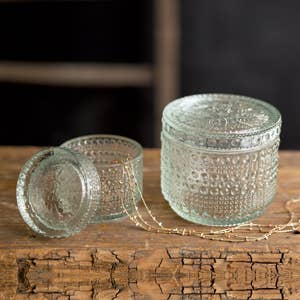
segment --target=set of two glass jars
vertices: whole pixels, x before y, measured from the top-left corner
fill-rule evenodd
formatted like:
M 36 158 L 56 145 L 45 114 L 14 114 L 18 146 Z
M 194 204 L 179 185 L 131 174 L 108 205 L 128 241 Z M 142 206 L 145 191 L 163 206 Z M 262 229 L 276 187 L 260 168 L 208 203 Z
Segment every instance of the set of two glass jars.
M 17 185 L 17 202 L 19 210 L 25 222 L 37 233 L 50 237 L 65 237 L 77 233 L 90 223 L 97 223 L 121 218 L 126 215 L 126 210 L 129 211 L 133 208 L 135 203 L 139 200 L 143 182 L 143 151 L 141 146 L 136 142 L 125 137 L 109 135 L 92 135 L 76 138 L 68 141 L 56 148 L 48 148 L 34 155 L 24 166 L 20 173 Z M 130 178 L 124 171 L 124 167 L 129 166 L 134 170 L 135 178 Z
M 266 207 L 272 200 L 276 192 L 276 180 L 278 164 L 278 157 L 279 137 L 281 126 L 281 116 L 277 109 L 266 102 L 242 96 L 219 94 L 204 94 L 181 98 L 167 105 L 163 113 L 163 127 L 161 135 L 162 146 L 161 161 L 161 181 L 162 193 L 174 211 L 183 218 L 196 223 L 208 225 L 233 225 L 245 222 L 261 215 Z
M 164 110 L 162 119 L 163 127 L 161 135 L 162 146 L 161 159 L 161 186 L 163 195 L 177 214 L 187 220 L 204 225 L 234 225 L 248 221 L 262 214 L 265 208 L 272 200 L 276 191 L 276 180 L 278 164 L 278 153 L 281 118 L 279 111 L 266 102 L 242 96 L 219 94 L 204 94 L 182 98 L 168 104 Z M 59 148 L 54 148 L 42 151 L 26 163 L 20 175 L 17 188 L 17 197 L 19 209 L 26 223 L 37 232 L 52 237 L 67 236 L 78 232 L 90 222 L 99 222 L 125 216 L 124 206 L 128 210 L 134 207 L 131 202 L 138 202 L 142 188 L 142 147 L 134 141 L 123 137 L 98 135 L 82 137 L 68 141 Z M 133 165 L 134 179 L 124 178 L 124 163 Z M 137 180 L 137 184 L 132 184 L 131 180 Z M 132 186 L 137 187 L 132 192 Z

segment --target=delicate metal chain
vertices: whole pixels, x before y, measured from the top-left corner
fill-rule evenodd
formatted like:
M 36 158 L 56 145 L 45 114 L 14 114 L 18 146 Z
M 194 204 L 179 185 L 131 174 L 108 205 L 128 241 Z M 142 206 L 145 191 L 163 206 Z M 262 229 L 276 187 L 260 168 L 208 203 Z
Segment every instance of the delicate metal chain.
M 203 231 L 186 228 L 172 228 L 164 226 L 163 223 L 155 217 L 145 200 L 137 182 L 137 180 L 133 166 L 128 158 L 127 162 L 123 162 L 123 173 L 126 180 L 123 181 L 129 184 L 130 195 L 130 198 L 133 209 L 129 211 L 122 198 L 122 206 L 131 221 L 137 226 L 147 231 L 152 232 L 168 234 L 175 234 L 183 236 L 195 236 L 204 239 L 219 241 L 236 242 L 246 242 L 266 240 L 272 235 L 276 233 L 285 233 L 287 232 L 300 233 L 300 219 L 296 218 L 295 214 L 291 207 L 294 204 L 300 204 L 300 198 L 288 200 L 286 203 L 285 207 L 289 216 L 289 220 L 284 224 L 273 225 L 273 224 L 243 223 L 236 226 L 222 228 L 217 230 L 209 230 Z M 141 198 L 141 202 L 144 207 L 150 222 L 143 217 L 137 204 L 135 199 L 137 190 Z

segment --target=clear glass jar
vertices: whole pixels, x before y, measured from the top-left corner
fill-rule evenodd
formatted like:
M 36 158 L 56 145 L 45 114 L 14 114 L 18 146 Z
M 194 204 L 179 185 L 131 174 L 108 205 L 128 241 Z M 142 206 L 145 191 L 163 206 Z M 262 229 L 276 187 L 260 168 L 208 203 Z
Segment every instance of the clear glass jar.
M 99 175 L 101 183 L 101 202 L 95 215 L 91 222 L 96 223 L 120 218 L 126 215 L 122 203 L 123 202 L 128 211 L 133 210 L 132 199 L 133 194 L 137 204 L 140 198 L 139 188 L 142 193 L 143 187 L 143 150 L 140 144 L 133 140 L 125 137 L 113 135 L 89 135 L 76 138 L 63 143 L 61 147 L 67 148 L 85 155 L 92 161 Z M 124 175 L 124 165 L 130 165 L 133 169 L 138 184 L 134 186 L 135 179 Z M 131 184 L 128 180 L 132 180 Z
M 262 214 L 265 208 L 272 200 L 276 192 L 276 183 L 278 160 L 279 137 L 281 125 L 281 117 L 279 111 L 271 105 L 262 101 L 242 96 L 221 94 L 205 94 L 186 97 L 173 101 L 165 107 L 163 114 L 163 129 L 161 135 L 162 146 L 161 161 L 161 181 L 162 193 L 174 211 L 183 218 L 196 223 L 208 225 L 233 225 L 248 221 Z

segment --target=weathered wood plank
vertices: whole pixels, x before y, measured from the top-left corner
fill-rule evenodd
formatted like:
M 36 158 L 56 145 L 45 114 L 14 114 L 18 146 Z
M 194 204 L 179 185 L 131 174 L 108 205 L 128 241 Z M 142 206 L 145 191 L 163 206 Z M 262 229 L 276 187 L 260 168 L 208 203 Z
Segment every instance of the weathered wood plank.
M 300 299 L 300 235 L 287 233 L 273 236 L 268 240 L 255 243 L 232 243 L 208 241 L 193 237 L 186 237 L 149 233 L 137 228 L 126 219 L 119 222 L 90 225 L 78 235 L 65 239 L 49 239 L 37 236 L 27 229 L 16 208 L 15 187 L 18 173 L 22 165 L 38 148 L 32 147 L 0 147 L 0 299 L 184 299 Z M 292 197 L 300 196 L 300 152 L 280 152 L 279 186 L 275 200 L 259 221 L 267 223 L 282 223 L 288 219 L 284 207 L 284 202 Z M 144 184 L 145 196 L 155 214 L 159 215 L 169 226 L 195 226 L 181 219 L 174 214 L 163 199 L 160 192 L 159 167 L 159 150 L 145 150 Z
M 136 293 L 148 299 L 165 299 L 171 295 L 217 295 L 222 296 L 242 292 L 246 295 L 261 295 L 265 290 L 265 299 L 274 299 L 269 297 L 276 295 L 275 299 L 290 299 L 291 296 L 300 295 L 300 263 L 298 254 L 280 253 L 282 259 L 273 263 L 267 261 L 259 262 L 227 261 L 227 257 L 222 258 L 213 251 L 210 258 L 190 257 L 188 252 L 181 252 L 181 258 L 173 258 L 169 256 L 167 249 L 159 250 L 134 250 L 130 251 L 122 250 L 116 252 L 94 248 L 86 248 L 84 249 L 63 251 L 56 249 L 38 252 L 30 249 L 2 250 L 1 262 L 0 283 L 5 289 L 0 295 L 14 296 L 15 291 L 19 294 L 25 296 L 51 295 L 70 296 L 74 300 L 81 292 L 88 297 L 92 295 L 106 295 L 132 295 Z M 277 261 L 278 253 L 268 253 L 271 261 Z M 264 259 L 265 252 L 256 252 L 255 255 Z M 240 253 L 236 252 L 237 258 Z

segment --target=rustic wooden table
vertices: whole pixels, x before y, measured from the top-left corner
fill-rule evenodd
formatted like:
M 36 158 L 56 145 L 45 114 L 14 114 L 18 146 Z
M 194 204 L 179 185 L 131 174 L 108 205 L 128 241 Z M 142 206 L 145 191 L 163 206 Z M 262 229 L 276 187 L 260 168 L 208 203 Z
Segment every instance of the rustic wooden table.
M 192 237 L 184 237 L 151 233 L 140 230 L 127 219 L 116 222 L 90 225 L 78 235 L 64 239 L 49 239 L 34 235 L 26 227 L 17 210 L 15 195 L 16 182 L 21 166 L 39 148 L 31 147 L 0 147 L 0 299 L 153 299 L 157 300 L 196 299 L 300 299 L 300 234 L 285 233 L 272 236 L 269 240 L 252 243 L 242 243 L 214 242 Z M 280 152 L 280 161 L 278 189 L 276 198 L 259 221 L 265 223 L 279 223 L 286 222 L 288 218 L 284 204 L 290 198 L 300 196 L 300 152 Z M 146 150 L 144 166 L 144 194 L 155 214 L 161 216 L 165 223 L 171 226 L 197 226 L 186 222 L 173 213 L 161 195 L 160 186 L 159 150 Z

